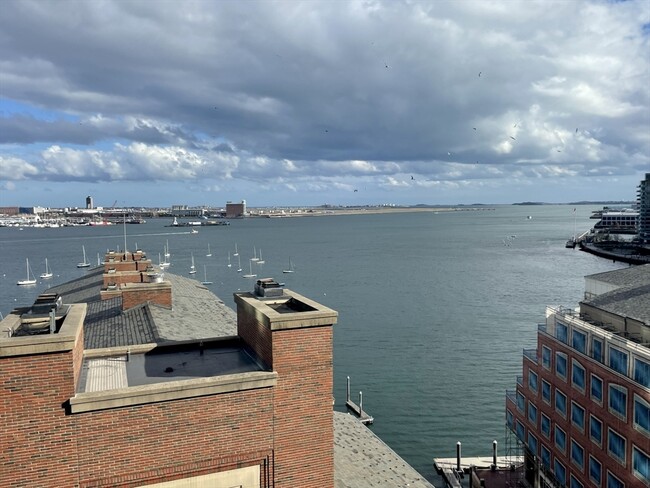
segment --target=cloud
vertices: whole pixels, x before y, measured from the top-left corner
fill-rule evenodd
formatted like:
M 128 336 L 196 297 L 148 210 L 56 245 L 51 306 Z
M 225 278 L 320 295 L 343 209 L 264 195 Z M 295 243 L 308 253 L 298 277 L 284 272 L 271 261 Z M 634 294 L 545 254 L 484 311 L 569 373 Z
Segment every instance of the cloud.
M 449 190 L 472 187 L 480 193 L 484 180 L 507 187 L 508 177 L 540 179 L 579 178 L 595 175 L 637 175 L 650 165 L 650 61 L 648 57 L 650 10 L 643 0 L 618 3 L 520 1 L 396 2 L 384 1 L 318 2 L 163 2 L 153 10 L 148 2 L 106 1 L 69 4 L 28 1 L 5 1 L 0 19 L 0 155 L 3 165 L 0 175 L 6 181 L 189 181 L 208 192 L 287 189 L 298 199 L 320 191 L 344 192 L 361 186 L 378 199 L 388 187 L 406 203 L 417 191 L 450 182 Z M 416 174 L 415 185 L 402 178 Z

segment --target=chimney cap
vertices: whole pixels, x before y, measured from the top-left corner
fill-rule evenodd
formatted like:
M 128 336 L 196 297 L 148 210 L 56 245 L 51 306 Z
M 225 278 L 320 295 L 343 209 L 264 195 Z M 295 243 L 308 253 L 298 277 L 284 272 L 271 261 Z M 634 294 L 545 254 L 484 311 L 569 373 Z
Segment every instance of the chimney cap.
M 282 287 L 275 279 L 271 278 L 261 278 L 256 281 L 254 291 L 255 295 L 259 297 L 277 297 L 283 295 L 283 291 Z

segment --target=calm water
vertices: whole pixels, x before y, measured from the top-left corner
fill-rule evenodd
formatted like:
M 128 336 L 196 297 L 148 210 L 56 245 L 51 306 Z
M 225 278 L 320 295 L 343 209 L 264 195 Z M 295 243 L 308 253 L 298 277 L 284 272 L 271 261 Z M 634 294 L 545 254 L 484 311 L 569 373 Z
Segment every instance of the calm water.
M 197 269 L 196 280 L 204 280 L 204 269 L 215 293 L 233 307 L 232 292 L 252 289 L 253 281 L 237 274 L 237 257 L 231 256 L 232 268 L 227 267 L 229 250 L 232 254 L 237 244 L 245 274 L 255 246 L 266 262 L 252 265 L 259 277 L 273 277 L 295 290 L 340 312 L 334 335 L 334 376 L 336 409 L 344 409 L 346 376 L 351 376 L 354 400 L 363 391 L 364 409 L 376 418 L 372 430 L 427 478 L 434 479 L 432 458 L 455 456 L 455 442 L 462 441 L 464 455 L 490 455 L 492 439 L 498 440 L 503 454 L 505 389 L 513 389 L 521 369 L 522 349 L 535 346 L 536 323 L 544 321 L 545 305 L 575 306 L 582 296 L 585 275 L 610 270 L 623 266 L 576 250 L 565 249 L 564 243 L 574 232 L 573 206 L 502 206 L 496 210 L 235 220 L 228 226 L 201 229 L 198 235 L 165 226 L 169 220 L 152 220 L 143 225 L 127 225 L 127 249 L 143 248 L 155 262 L 167 241 L 171 251 L 171 272 L 187 275 L 193 253 Z M 75 264 L 82 260 L 82 244 L 92 264 L 108 249 L 124 248 L 123 226 L 44 229 L 0 228 L 0 310 L 4 315 L 15 306 L 30 305 L 39 291 L 84 274 Z M 26 274 L 25 257 L 37 276 L 43 272 L 47 257 L 55 278 L 26 289 L 15 285 Z M 576 211 L 578 232 L 589 229 L 595 222 L 587 218 L 596 207 L 578 206 Z M 282 274 L 292 260 L 296 269 L 294 274 Z M 209 243 L 213 257 L 205 257 Z

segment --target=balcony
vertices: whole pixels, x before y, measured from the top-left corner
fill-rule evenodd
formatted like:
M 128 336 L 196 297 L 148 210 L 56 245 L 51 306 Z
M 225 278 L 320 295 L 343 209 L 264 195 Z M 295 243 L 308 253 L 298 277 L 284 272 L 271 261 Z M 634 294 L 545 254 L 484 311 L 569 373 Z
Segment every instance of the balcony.
M 523 376 L 522 375 L 518 375 L 520 376 L 517 376 L 517 384 L 523 388 L 524 386 Z
M 535 349 L 523 349 L 523 356 L 531 361 L 536 364 L 540 364 L 538 362 L 537 350 Z

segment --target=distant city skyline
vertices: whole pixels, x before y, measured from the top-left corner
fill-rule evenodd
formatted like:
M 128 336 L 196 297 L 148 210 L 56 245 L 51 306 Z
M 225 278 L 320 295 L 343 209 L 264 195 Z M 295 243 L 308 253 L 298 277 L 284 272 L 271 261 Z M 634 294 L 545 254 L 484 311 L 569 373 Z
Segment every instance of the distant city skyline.
M 537 2 L 525 1 L 389 2 L 329 2 L 321 1 L 152 3 L 147 1 L 51 2 L 9 0 L 3 3 L 0 45 L 0 206 L 66 207 L 93 194 L 95 206 L 169 206 L 175 203 L 214 206 L 244 199 L 252 206 L 511 204 L 517 202 L 631 201 L 650 164 L 650 4 L 643 0 L 615 2 L 589 0 Z

